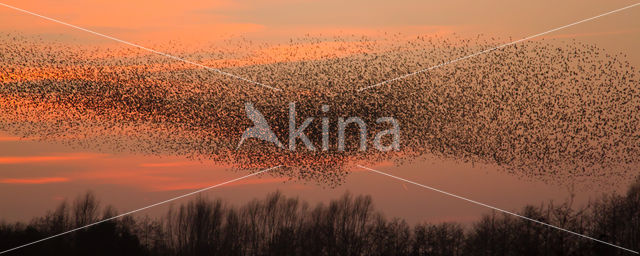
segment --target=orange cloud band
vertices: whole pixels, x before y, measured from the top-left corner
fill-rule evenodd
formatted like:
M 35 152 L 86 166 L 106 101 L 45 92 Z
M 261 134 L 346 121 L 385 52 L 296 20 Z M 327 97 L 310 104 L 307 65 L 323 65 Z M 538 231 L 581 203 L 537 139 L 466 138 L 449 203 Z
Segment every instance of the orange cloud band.
M 27 179 L 29 178 L 21 179 L 10 179 L 12 178 L 4 179 L 0 179 L 0 183 L 7 184 L 44 184 L 53 183 L 66 182 L 71 181 L 67 178 L 61 177 L 44 177 L 42 178 L 35 178 Z

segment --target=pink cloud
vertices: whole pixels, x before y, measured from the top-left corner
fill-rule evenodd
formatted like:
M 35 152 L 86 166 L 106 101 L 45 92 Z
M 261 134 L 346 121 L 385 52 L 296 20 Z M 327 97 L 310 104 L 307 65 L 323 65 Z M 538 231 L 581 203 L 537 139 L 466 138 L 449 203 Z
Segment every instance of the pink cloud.
M 0 157 L 0 164 L 19 164 L 30 163 L 43 162 L 60 161 L 64 161 L 85 159 L 96 158 L 103 155 L 98 154 L 76 153 L 78 154 L 73 154 L 54 156 L 20 156 Z
M 192 166 L 200 164 L 200 163 L 193 161 L 184 161 L 180 162 L 175 162 L 155 163 L 142 163 L 138 165 L 141 167 L 177 167 L 188 166 Z
M 55 183 L 66 182 L 70 181 L 70 179 L 62 177 L 43 177 L 41 178 L 20 178 L 22 179 L 14 178 L 0 179 L 0 183 L 9 184 L 42 184 Z

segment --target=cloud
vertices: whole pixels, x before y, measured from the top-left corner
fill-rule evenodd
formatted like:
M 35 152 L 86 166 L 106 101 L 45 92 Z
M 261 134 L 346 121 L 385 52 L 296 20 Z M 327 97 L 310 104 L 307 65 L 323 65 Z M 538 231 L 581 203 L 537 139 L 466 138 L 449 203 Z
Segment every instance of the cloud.
M 55 183 L 66 182 L 70 181 L 70 179 L 63 177 L 43 177 L 41 178 L 14 178 L 0 179 L 0 183 L 9 184 L 42 184 Z
M 0 157 L 0 164 L 18 164 L 33 163 L 41 162 L 64 161 L 96 158 L 102 155 L 96 154 L 78 153 L 79 154 L 74 154 L 54 156 L 18 156 Z
M 51 2 L 32 0 L 25 0 L 6 3 L 14 6 L 82 27 L 128 40 L 142 40 L 148 42 L 156 42 L 160 40 L 170 41 L 172 39 L 186 37 L 197 39 L 204 38 L 206 42 L 216 40 L 228 33 L 234 33 L 250 32 L 262 27 L 258 24 L 252 24 L 245 22 L 229 22 L 227 16 L 201 12 L 201 10 L 233 10 L 240 7 L 236 2 L 229 0 L 200 0 L 178 1 L 160 1 L 150 0 L 128 1 L 123 0 L 105 1 L 90 1 L 72 0 Z M 60 24 L 34 17 L 30 15 L 6 8 L 0 8 L 0 30 L 9 31 L 17 30 L 35 32 L 42 34 L 72 34 L 76 40 L 80 34 L 91 42 L 106 42 L 82 31 L 72 30 Z
M 200 163 L 193 161 L 182 161 L 180 162 L 174 162 L 154 163 L 142 163 L 138 165 L 141 167 L 173 167 L 192 166 L 197 165 Z

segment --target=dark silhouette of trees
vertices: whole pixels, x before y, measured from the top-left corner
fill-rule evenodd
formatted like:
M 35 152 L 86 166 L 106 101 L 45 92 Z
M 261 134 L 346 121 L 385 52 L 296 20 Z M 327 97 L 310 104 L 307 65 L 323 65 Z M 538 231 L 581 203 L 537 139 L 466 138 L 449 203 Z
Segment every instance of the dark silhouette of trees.
M 411 249 L 411 255 L 462 255 L 463 251 L 462 245 L 464 244 L 465 240 L 463 227 L 461 225 L 452 223 L 443 223 L 438 225 L 421 224 L 414 227 L 413 236 L 413 245 Z
M 119 219 L 106 222 L 59 237 L 48 240 L 38 245 L 25 247 L 15 251 L 12 255 L 140 255 L 148 255 L 146 247 L 142 246 L 134 232 L 137 228 L 136 220 L 129 216 Z M 108 206 L 101 209 L 98 202 L 93 193 L 89 192 L 76 198 L 73 203 L 69 204 L 64 200 L 57 209 L 41 217 L 33 219 L 29 224 L 16 223 L 12 224 L 0 223 L 0 245 L 3 250 L 54 235 L 104 219 L 109 218 L 117 214 L 113 208 Z
M 106 222 L 34 245 L 14 251 L 14 255 L 204 255 L 629 255 L 628 252 L 509 215 L 495 212 L 484 216 L 477 222 L 468 226 L 452 223 L 408 225 L 403 219 L 388 219 L 375 210 L 370 196 L 354 196 L 348 193 L 327 204 L 319 204 L 313 207 L 298 198 L 289 198 L 277 191 L 261 199 L 256 199 L 241 206 L 232 206 L 219 199 L 211 200 L 201 196 L 184 204 L 171 208 L 162 218 L 153 219 L 146 216 L 135 218 L 129 216 Z M 538 206 L 527 206 L 519 214 L 526 217 L 544 222 L 634 250 L 640 250 L 640 179 L 623 195 L 605 195 L 581 208 L 572 207 L 572 199 L 562 204 L 549 203 Z M 114 216 L 117 212 L 110 206 L 102 207 L 92 192 L 77 197 L 71 204 L 63 202 L 54 210 L 27 223 L 0 223 L 0 249 L 7 249 Z

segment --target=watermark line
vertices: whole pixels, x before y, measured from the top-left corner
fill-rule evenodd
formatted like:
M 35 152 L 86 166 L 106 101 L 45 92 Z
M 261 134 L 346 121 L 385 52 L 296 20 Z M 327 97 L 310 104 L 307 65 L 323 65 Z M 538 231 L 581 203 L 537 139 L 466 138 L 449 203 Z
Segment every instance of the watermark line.
M 501 45 L 488 49 L 469 55 L 456 59 L 452 60 L 424 69 L 413 72 L 391 79 L 372 85 L 362 88 L 361 88 L 356 91 L 361 92 L 365 90 L 377 87 L 409 77 L 418 74 L 422 73 L 447 65 L 451 64 L 480 55 L 513 45 L 522 42 L 530 40 L 537 37 L 557 31 L 602 17 L 622 11 L 640 5 L 640 3 L 636 3 L 631 5 L 611 11 L 592 17 L 585 19 L 566 25 L 533 35 L 508 43 Z
M 36 13 L 13 6 L 0 2 L 0 5 L 18 11 L 38 17 L 44 19 L 89 33 L 102 37 L 137 48 L 159 55 L 189 64 L 211 71 L 230 77 L 249 83 L 257 85 L 276 91 L 281 91 L 281 89 L 255 81 L 214 68 L 188 60 L 172 55 L 149 48 L 101 33 L 68 23 Z
M 591 237 L 559 227 L 537 220 L 530 218 L 511 212 L 489 205 L 470 199 L 454 194 L 435 188 L 428 186 L 409 180 L 389 174 L 384 172 L 360 165 L 357 165 L 358 167 L 380 174 L 421 187 L 447 195 L 453 197 L 475 204 L 482 206 L 504 213 L 520 218 L 540 224 L 545 226 L 559 230 L 594 241 L 636 254 L 640 254 L 639 252 L 611 243 Z
M 237 178 L 204 188 L 182 195 L 166 200 L 156 203 L 137 209 L 112 217 L 80 227 L 76 228 L 54 235 L 22 245 L 6 250 L 0 252 L 0 254 L 4 254 L 15 250 L 39 243 L 47 240 L 67 234 L 109 221 L 141 211 L 186 197 L 218 187 L 228 184 L 250 177 L 278 168 L 282 167 L 282 165 L 269 168 Z

